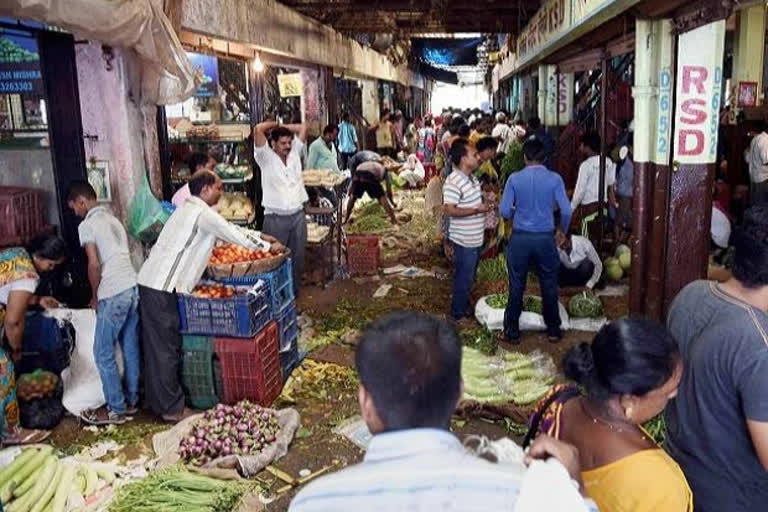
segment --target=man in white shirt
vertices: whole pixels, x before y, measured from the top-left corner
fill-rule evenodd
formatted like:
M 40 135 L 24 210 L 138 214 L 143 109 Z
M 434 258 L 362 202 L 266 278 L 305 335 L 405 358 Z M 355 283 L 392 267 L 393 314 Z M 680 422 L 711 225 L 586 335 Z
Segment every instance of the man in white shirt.
M 219 201 L 222 190 L 222 181 L 214 172 L 205 172 L 195 176 L 189 183 L 192 196 L 170 216 L 138 275 L 140 316 L 144 365 L 146 401 L 150 409 L 166 421 L 177 422 L 185 416 L 184 397 L 179 378 L 180 355 L 182 343 L 176 293 L 188 293 L 195 287 L 205 271 L 216 240 L 221 240 L 249 248 L 278 252 L 284 249 L 272 236 L 262 235 L 253 241 L 210 208 Z
M 755 135 L 745 156 L 749 166 L 751 188 L 750 192 L 752 204 L 763 204 L 768 203 L 768 122 L 764 121 L 761 132 Z
M 262 205 L 265 211 L 263 231 L 273 236 L 291 250 L 294 291 L 298 294 L 303 272 L 307 235 L 304 205 L 309 199 L 303 183 L 302 168 L 300 154 L 306 143 L 307 128 L 305 124 L 287 125 L 279 125 L 274 122 L 264 122 L 256 125 L 254 157 L 261 171 L 261 180 L 263 192 Z M 267 138 L 269 133 L 269 145 Z
M 594 246 L 587 237 L 569 234 L 558 231 L 556 237 L 560 262 L 559 285 L 563 287 L 584 287 L 591 289 L 599 282 L 603 268 L 602 262 Z
M 450 431 L 451 419 L 462 394 L 461 371 L 461 343 L 457 332 L 443 320 L 423 313 L 401 312 L 388 315 L 378 320 L 362 335 L 356 351 L 356 366 L 360 380 L 358 399 L 362 417 L 373 435 L 363 462 L 317 480 L 300 491 L 290 504 L 290 512 L 332 511 L 337 512 L 444 511 L 513 511 L 530 472 L 519 462 L 491 463 L 470 453 Z M 582 498 L 576 490 L 580 478 L 578 454 L 574 447 L 545 436 L 539 436 L 528 454 L 535 458 L 553 457 L 554 474 L 546 480 L 549 492 L 534 495 L 536 510 L 556 510 L 547 506 L 546 500 L 553 494 L 569 502 L 561 510 L 577 511 L 596 510 L 595 505 Z
M 496 113 L 496 124 L 491 133 L 491 136 L 499 142 L 498 152 L 506 154 L 510 145 L 514 139 L 515 135 L 511 127 L 507 123 L 506 115 L 502 112 Z
M 582 235 L 587 236 L 587 225 L 597 216 L 598 208 L 600 173 L 600 150 L 601 142 L 600 135 L 596 133 L 589 133 L 581 136 L 580 152 L 587 157 L 580 165 L 576 184 L 571 202 L 572 209 L 575 215 L 582 219 Z M 606 157 L 604 186 L 605 190 L 604 200 L 606 201 L 606 207 L 609 205 L 617 208 L 618 204 L 615 193 L 616 173 L 616 167 L 612 160 Z

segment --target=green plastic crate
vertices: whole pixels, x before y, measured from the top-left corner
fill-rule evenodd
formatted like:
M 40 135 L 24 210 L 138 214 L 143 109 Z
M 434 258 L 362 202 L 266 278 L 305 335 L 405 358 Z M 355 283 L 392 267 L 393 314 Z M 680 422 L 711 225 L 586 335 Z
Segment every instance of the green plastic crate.
M 182 351 L 182 385 L 188 405 L 198 409 L 207 409 L 215 406 L 219 401 L 219 392 L 221 388 L 216 381 L 220 383 L 221 377 L 216 375 L 217 371 L 212 337 L 192 336 L 183 336 Z

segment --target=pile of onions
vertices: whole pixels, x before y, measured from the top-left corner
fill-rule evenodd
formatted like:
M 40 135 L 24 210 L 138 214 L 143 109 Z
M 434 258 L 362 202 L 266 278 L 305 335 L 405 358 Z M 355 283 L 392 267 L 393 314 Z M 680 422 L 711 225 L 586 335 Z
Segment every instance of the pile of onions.
M 203 418 L 193 425 L 191 434 L 180 442 L 179 453 L 184 461 L 197 466 L 203 465 L 217 458 L 230 455 L 255 455 L 275 441 L 279 428 L 278 420 L 274 412 L 244 400 L 233 406 L 220 404 L 204 413 Z

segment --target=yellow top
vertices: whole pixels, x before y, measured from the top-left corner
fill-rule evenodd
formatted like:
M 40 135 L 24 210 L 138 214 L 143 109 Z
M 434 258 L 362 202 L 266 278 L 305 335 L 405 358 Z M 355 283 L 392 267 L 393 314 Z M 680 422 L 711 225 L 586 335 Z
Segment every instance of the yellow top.
M 377 148 L 393 148 L 394 146 L 392 134 L 392 125 L 389 121 L 380 123 L 375 133 L 376 137 L 376 142 Z
M 582 477 L 587 493 L 597 504 L 601 512 L 693 512 L 692 494 L 685 477 L 677 463 L 662 449 L 649 449 L 640 451 L 598 468 L 582 472 Z

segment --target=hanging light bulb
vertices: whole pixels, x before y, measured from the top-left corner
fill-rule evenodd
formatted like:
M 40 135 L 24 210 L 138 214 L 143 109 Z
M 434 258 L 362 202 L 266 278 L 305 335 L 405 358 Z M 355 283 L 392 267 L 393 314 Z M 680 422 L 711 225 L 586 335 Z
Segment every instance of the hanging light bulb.
M 253 61 L 252 62 L 252 67 L 253 71 L 257 73 L 261 73 L 264 69 L 264 65 L 258 53 L 255 52 Z

